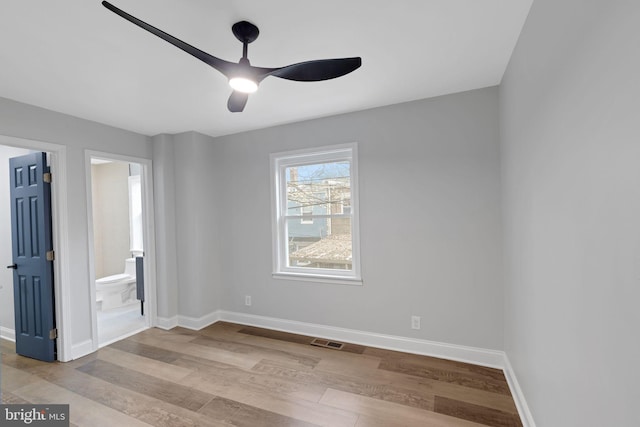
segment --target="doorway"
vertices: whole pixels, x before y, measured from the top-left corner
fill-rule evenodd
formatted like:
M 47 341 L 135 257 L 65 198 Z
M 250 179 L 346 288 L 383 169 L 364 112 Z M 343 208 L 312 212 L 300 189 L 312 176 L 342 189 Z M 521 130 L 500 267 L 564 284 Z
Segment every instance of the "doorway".
M 57 328 L 56 346 L 57 350 L 57 360 L 62 361 L 72 360 L 71 351 L 70 329 L 71 325 L 69 308 L 70 304 L 68 244 L 68 222 L 66 210 L 62 208 L 67 202 L 66 147 L 57 144 L 0 135 L 0 161 L 4 172 L 0 178 L 1 192 L 7 193 L 0 201 L 2 213 L 8 216 L 0 216 L 0 233 L 3 243 L 12 242 L 11 231 L 10 207 L 8 194 L 10 186 L 8 169 L 9 165 L 9 158 L 18 157 L 27 153 L 42 152 L 47 153 L 47 161 L 53 178 L 51 186 L 53 248 L 55 255 L 53 266 L 55 305 L 55 321 Z M 0 276 L 0 337 L 15 342 L 15 335 L 13 283 L 12 272 L 3 268 L 3 273 L 10 273 Z M 12 252 L 2 253 L 2 258 L 6 260 L 12 260 Z M 2 250 L 12 251 L 10 245 L 2 245 Z
M 139 332 L 151 326 L 150 313 L 152 298 L 147 298 L 151 281 L 145 276 L 150 272 L 148 265 L 150 260 L 147 241 L 149 228 L 146 198 L 148 170 L 150 166 L 141 160 L 97 153 L 87 153 L 88 175 L 90 183 L 87 187 L 89 204 L 90 278 L 91 310 L 94 323 L 94 347 L 99 348 Z
M 83 293 L 75 292 L 77 285 L 72 279 L 83 276 L 84 260 L 80 266 L 69 255 L 71 246 L 75 244 L 72 236 L 83 232 L 70 225 L 70 211 L 80 209 L 84 210 L 87 202 L 89 224 L 87 237 L 89 241 L 87 247 L 89 266 L 88 282 L 95 280 L 95 272 L 93 262 L 93 237 L 91 217 L 91 185 L 83 185 L 88 196 L 85 200 L 77 194 L 69 193 L 67 149 L 64 145 L 3 135 L 0 135 L 0 146 L 48 153 L 48 161 L 53 178 L 51 184 L 53 246 L 55 255 L 53 269 L 54 273 L 55 314 L 57 330 L 56 344 L 58 361 L 66 362 L 98 350 L 97 315 L 94 304 L 89 304 L 97 297 L 90 290 L 93 286 L 86 285 L 91 295 L 86 300 Z M 90 160 L 91 156 L 137 163 L 142 167 L 141 179 L 142 203 L 145 220 L 143 234 L 145 249 L 143 270 L 145 279 L 145 310 L 147 325 L 154 325 L 156 321 L 155 260 L 155 238 L 154 234 L 152 160 L 85 150 L 85 174 L 83 179 L 75 175 L 76 184 L 78 179 L 87 183 L 90 176 Z M 13 286 L 10 281 L 2 280 L 1 300 L 10 302 L 9 308 L 0 310 L 0 315 L 5 315 L 12 320 L 14 314 L 12 300 L 5 297 L 6 291 Z M 4 323 L 0 316 L 0 337 L 14 341 L 13 322 Z M 90 336 L 86 339 L 84 333 L 76 334 L 75 342 L 72 336 L 78 321 L 87 322 L 90 327 Z M 78 304 L 86 304 L 86 316 Z

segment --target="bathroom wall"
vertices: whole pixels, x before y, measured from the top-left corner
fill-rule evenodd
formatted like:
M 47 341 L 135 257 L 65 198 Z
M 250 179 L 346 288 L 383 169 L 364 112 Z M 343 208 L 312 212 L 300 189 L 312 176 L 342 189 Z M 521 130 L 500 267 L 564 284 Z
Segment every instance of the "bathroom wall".
M 12 264 L 10 194 L 9 158 L 15 157 L 27 154 L 33 151 L 0 145 L 0 265 L 0 328 L 14 330 L 13 285 L 13 270 L 4 268 L 4 266 Z
M 128 187 L 129 164 L 125 162 L 112 162 L 101 164 L 95 164 L 91 165 L 92 175 L 92 193 L 94 240 L 94 255 L 96 278 L 122 273 L 125 259 L 131 256 L 130 249 L 129 210 Z

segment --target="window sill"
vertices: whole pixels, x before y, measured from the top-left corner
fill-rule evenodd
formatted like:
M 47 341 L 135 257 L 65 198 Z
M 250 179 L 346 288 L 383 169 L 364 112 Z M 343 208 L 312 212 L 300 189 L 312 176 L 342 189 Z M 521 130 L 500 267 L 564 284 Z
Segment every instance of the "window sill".
M 357 286 L 362 286 L 363 282 L 361 278 L 336 277 L 328 276 L 308 275 L 296 273 L 281 273 L 272 273 L 272 277 L 275 279 L 311 282 L 333 284 Z

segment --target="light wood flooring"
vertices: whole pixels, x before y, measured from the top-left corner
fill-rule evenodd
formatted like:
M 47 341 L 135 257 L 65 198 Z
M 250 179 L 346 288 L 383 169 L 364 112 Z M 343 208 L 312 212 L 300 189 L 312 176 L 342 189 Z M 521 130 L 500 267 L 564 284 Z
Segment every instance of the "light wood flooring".
M 348 344 L 341 351 L 309 345 L 313 338 L 221 322 L 199 331 L 178 328 L 168 331 L 153 328 L 103 348 L 93 354 L 68 363 L 44 363 L 16 355 L 13 343 L 0 339 L 2 353 L 1 382 L 3 403 L 69 403 L 72 426 L 236 426 L 240 427 L 279 426 L 379 427 L 400 426 L 476 427 L 483 426 L 522 426 L 502 371 L 463 363 Z

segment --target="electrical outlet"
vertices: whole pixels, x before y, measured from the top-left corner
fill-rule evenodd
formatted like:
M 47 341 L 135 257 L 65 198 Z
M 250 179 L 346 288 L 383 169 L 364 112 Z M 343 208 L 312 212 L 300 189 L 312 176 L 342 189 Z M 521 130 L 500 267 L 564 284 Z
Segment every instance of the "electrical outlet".
M 421 327 L 421 317 L 419 316 L 411 316 L 411 328 L 414 329 L 419 330 Z
M 251 306 L 252 304 L 251 296 L 245 296 L 245 305 L 247 306 Z

